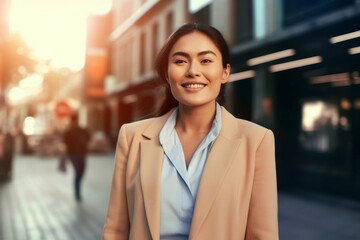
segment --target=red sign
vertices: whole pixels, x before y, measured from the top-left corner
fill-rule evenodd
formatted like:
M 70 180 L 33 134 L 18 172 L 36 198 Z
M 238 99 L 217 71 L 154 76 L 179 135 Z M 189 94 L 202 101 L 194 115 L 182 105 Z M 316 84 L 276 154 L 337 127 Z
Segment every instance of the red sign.
M 59 117 L 63 117 L 70 116 L 73 112 L 73 110 L 69 104 L 65 101 L 60 101 L 56 104 L 55 109 L 55 114 Z

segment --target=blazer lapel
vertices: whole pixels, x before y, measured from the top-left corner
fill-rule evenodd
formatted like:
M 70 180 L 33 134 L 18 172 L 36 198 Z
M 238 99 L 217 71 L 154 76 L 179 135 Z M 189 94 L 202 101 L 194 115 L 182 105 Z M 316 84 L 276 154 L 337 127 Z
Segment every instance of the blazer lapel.
M 163 153 L 162 147 L 153 140 L 141 142 L 141 151 L 140 174 L 145 206 L 146 215 L 152 237 L 154 239 L 159 239 L 160 217 L 160 188 L 161 172 Z
M 152 123 L 143 133 L 143 135 L 146 139 L 140 142 L 140 173 L 141 183 L 144 200 L 146 214 L 147 220 L 149 227 L 151 233 L 152 239 L 159 239 L 160 235 L 160 193 L 161 177 L 163 157 L 163 150 L 160 144 L 159 139 L 159 134 L 162 128 L 172 111 L 167 114 L 159 118 Z
M 225 176 L 231 166 L 232 161 L 234 161 L 234 155 L 238 149 L 241 141 L 240 137 L 234 135 L 234 128 L 237 124 L 235 118 L 231 115 L 222 107 L 222 128 L 219 135 L 215 141 L 211 151 L 210 151 L 202 176 L 195 205 L 189 239 L 194 239 L 199 229 L 211 207 L 213 202 Z

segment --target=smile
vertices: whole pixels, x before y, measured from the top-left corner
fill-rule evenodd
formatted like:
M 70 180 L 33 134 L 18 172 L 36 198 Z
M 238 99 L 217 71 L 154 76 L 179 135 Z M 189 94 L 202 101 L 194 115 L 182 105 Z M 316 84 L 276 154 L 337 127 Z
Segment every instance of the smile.
M 182 86 L 185 88 L 198 89 L 202 88 L 206 86 L 205 84 L 194 83 L 190 83 L 188 84 L 183 84 Z

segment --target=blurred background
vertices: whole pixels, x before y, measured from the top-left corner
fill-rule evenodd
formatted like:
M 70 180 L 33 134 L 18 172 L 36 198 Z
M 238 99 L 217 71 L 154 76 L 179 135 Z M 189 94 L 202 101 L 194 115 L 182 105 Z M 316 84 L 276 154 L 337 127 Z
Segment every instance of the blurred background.
M 211 24 L 222 32 L 231 48 L 232 70 L 226 92 L 226 108 L 237 117 L 256 122 L 273 130 L 276 138 L 276 159 L 279 191 L 280 231 L 282 239 L 360 239 L 360 207 L 360 0 L 124 0 L 0 0 L 0 172 L 5 180 L 0 187 L 0 201 L 1 205 L 0 232 L 9 239 L 86 239 L 99 239 L 108 198 L 114 152 L 118 131 L 122 124 L 150 116 L 161 95 L 154 80 L 153 63 L 155 55 L 170 33 L 185 22 L 194 21 Z M 49 189 L 40 177 L 52 178 L 59 191 L 50 195 L 34 189 L 44 199 L 46 194 L 49 201 L 43 207 L 53 206 L 62 198 L 71 202 L 65 207 L 80 210 L 64 188 L 71 188 L 71 182 L 65 186 L 57 185 L 56 181 L 70 181 L 71 175 L 59 175 L 56 169 L 61 134 L 68 125 L 73 112 L 79 112 L 80 123 L 91 131 L 89 172 L 85 180 L 88 193 L 93 199 L 81 206 L 82 212 L 70 217 L 81 227 L 95 229 L 92 237 L 75 232 L 68 236 L 66 231 L 52 235 L 54 226 L 62 225 L 60 221 L 48 216 L 54 223 L 48 231 L 39 221 L 31 225 L 26 217 L 35 213 L 25 207 L 19 208 L 9 203 L 24 201 L 35 194 L 16 195 L 32 179 L 40 178 L 36 184 L 44 184 L 42 189 Z M 84 223 L 85 216 L 96 221 Z M 336 216 L 339 222 L 327 221 Z M 91 213 L 90 209 L 98 209 L 98 214 Z M 14 233 L 24 231 L 21 238 Z M 11 217 L 14 212 L 18 213 L 16 219 Z M 44 214 L 45 210 L 36 213 Z

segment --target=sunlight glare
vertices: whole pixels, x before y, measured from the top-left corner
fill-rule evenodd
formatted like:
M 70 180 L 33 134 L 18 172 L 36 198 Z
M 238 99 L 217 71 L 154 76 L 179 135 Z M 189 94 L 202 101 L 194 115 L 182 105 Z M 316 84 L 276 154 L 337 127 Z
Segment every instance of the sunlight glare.
M 11 88 L 8 93 L 6 97 L 7 97 L 7 101 L 12 105 L 15 105 L 23 102 L 24 98 L 23 96 L 24 92 L 21 88 L 16 86 L 16 87 Z
M 29 116 L 25 118 L 23 126 L 23 131 L 25 135 L 31 135 L 35 133 L 35 119 L 32 117 Z
M 33 74 L 28 77 L 24 79 L 22 79 L 19 83 L 20 88 L 24 89 L 25 90 L 31 91 L 32 90 L 36 90 L 42 87 L 43 81 L 43 76 L 42 76 L 38 74 Z
M 49 59 L 52 66 L 56 68 L 67 67 L 74 71 L 78 71 L 83 68 L 85 60 L 86 34 L 86 19 L 89 14 L 104 14 L 111 9 L 111 0 L 71 0 L 73 1 L 59 0 L 46 1 L 44 0 L 12 0 L 10 10 L 10 32 L 19 32 L 28 44 L 36 58 L 43 59 Z

